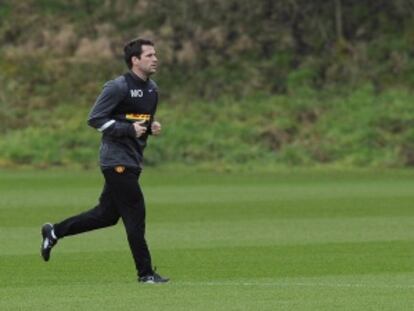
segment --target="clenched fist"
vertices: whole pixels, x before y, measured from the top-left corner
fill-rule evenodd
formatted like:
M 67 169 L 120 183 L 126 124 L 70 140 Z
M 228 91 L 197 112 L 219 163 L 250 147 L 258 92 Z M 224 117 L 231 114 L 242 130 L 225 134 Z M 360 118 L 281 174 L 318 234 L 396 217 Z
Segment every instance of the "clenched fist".
M 151 130 L 152 134 L 156 136 L 160 134 L 161 132 L 161 124 L 157 121 L 153 121 L 151 125 Z
M 138 121 L 133 123 L 134 128 L 136 133 L 136 137 L 141 137 L 145 132 L 146 134 L 147 128 L 144 124 L 146 121 L 144 120 L 142 121 Z

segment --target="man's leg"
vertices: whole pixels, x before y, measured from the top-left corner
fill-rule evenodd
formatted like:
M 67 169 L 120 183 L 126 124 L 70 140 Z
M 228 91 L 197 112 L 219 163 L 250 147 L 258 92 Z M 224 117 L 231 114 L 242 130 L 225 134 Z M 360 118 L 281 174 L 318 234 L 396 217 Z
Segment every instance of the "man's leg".
M 99 204 L 94 208 L 88 211 L 66 219 L 61 222 L 54 225 L 48 224 L 43 225 L 41 231 L 42 235 L 41 254 L 45 261 L 49 261 L 51 249 L 57 244 L 57 240 L 66 236 L 78 234 L 84 232 L 109 226 L 116 224 L 120 216 L 115 206 L 112 202 L 111 196 L 107 185 L 105 184 L 104 188 L 99 200 Z
M 66 219 L 59 223 L 54 224 L 54 232 L 58 239 L 63 237 L 77 234 L 89 231 L 114 225 L 118 222 L 120 216 L 115 206 L 112 201 L 108 186 L 105 182 L 104 188 L 100 197 L 98 205 L 90 210 Z
M 127 169 L 121 173 L 117 173 L 114 169 L 109 169 L 104 171 L 105 178 L 112 195 L 112 199 L 124 223 L 130 247 L 139 276 L 152 275 L 153 273 L 150 253 L 145 238 L 145 206 L 142 192 L 138 184 L 138 180 L 140 172 L 138 169 Z

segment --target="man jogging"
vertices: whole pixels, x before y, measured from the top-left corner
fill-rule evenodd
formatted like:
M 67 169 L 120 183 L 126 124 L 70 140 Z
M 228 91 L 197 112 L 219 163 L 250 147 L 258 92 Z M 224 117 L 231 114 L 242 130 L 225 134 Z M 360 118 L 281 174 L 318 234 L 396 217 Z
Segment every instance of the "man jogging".
M 97 99 L 88 117 L 88 124 L 102 133 L 102 141 L 100 149 L 100 165 L 105 181 L 104 187 L 97 206 L 90 210 L 62 221 L 53 225 L 49 223 L 43 225 L 41 231 L 42 235 L 41 254 L 44 260 L 48 262 L 52 249 L 60 238 L 114 225 L 122 218 L 126 231 L 129 244 L 137 270 L 138 282 L 149 283 L 164 283 L 170 280 L 156 273 L 153 269 L 149 250 L 145 238 L 145 205 L 143 195 L 138 182 L 142 167 L 143 153 L 149 135 L 159 135 L 161 131 L 161 124 L 154 120 L 158 99 L 157 85 L 148 77 L 157 71 L 157 58 L 153 42 L 142 39 L 135 39 L 124 46 L 124 57 L 130 71 L 125 74 L 105 84 L 103 90 Z

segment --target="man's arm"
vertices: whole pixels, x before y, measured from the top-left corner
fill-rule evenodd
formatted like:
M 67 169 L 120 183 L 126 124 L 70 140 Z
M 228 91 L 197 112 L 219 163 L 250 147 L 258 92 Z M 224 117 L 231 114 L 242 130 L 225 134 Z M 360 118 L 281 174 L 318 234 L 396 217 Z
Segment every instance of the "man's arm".
M 160 134 L 161 128 L 161 126 L 159 122 L 155 121 L 155 116 L 158 104 L 158 87 L 156 83 L 152 80 L 150 80 L 151 87 L 153 88 L 155 93 L 156 99 L 155 104 L 151 113 L 150 124 L 150 125 L 148 129 L 148 134 L 156 136 Z
M 128 122 L 124 122 L 111 118 L 111 114 L 115 107 L 121 102 L 125 95 L 119 80 L 111 80 L 106 83 L 101 93 L 98 97 L 88 116 L 88 125 L 108 135 L 116 137 L 126 136 L 135 137 L 137 134 L 135 130 L 134 125 Z

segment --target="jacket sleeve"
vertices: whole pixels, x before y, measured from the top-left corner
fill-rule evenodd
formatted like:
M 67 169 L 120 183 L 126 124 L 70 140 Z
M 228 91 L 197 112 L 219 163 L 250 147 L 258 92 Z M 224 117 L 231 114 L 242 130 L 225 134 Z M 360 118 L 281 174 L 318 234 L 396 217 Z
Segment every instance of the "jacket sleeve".
M 155 120 L 155 116 L 158 104 L 158 87 L 156 83 L 152 80 L 151 81 L 152 85 L 155 91 L 156 99 L 155 104 L 151 113 L 151 116 L 149 124 L 148 131 L 147 131 L 149 135 L 150 135 L 154 134 L 152 132 L 151 125 L 154 121 Z
M 125 92 L 123 92 L 122 88 L 116 80 L 111 80 L 106 83 L 101 93 L 98 97 L 89 114 L 87 121 L 88 125 L 107 135 L 117 137 L 128 136 L 135 137 L 136 134 L 132 123 L 116 120 L 110 116 L 112 112 L 125 96 Z

